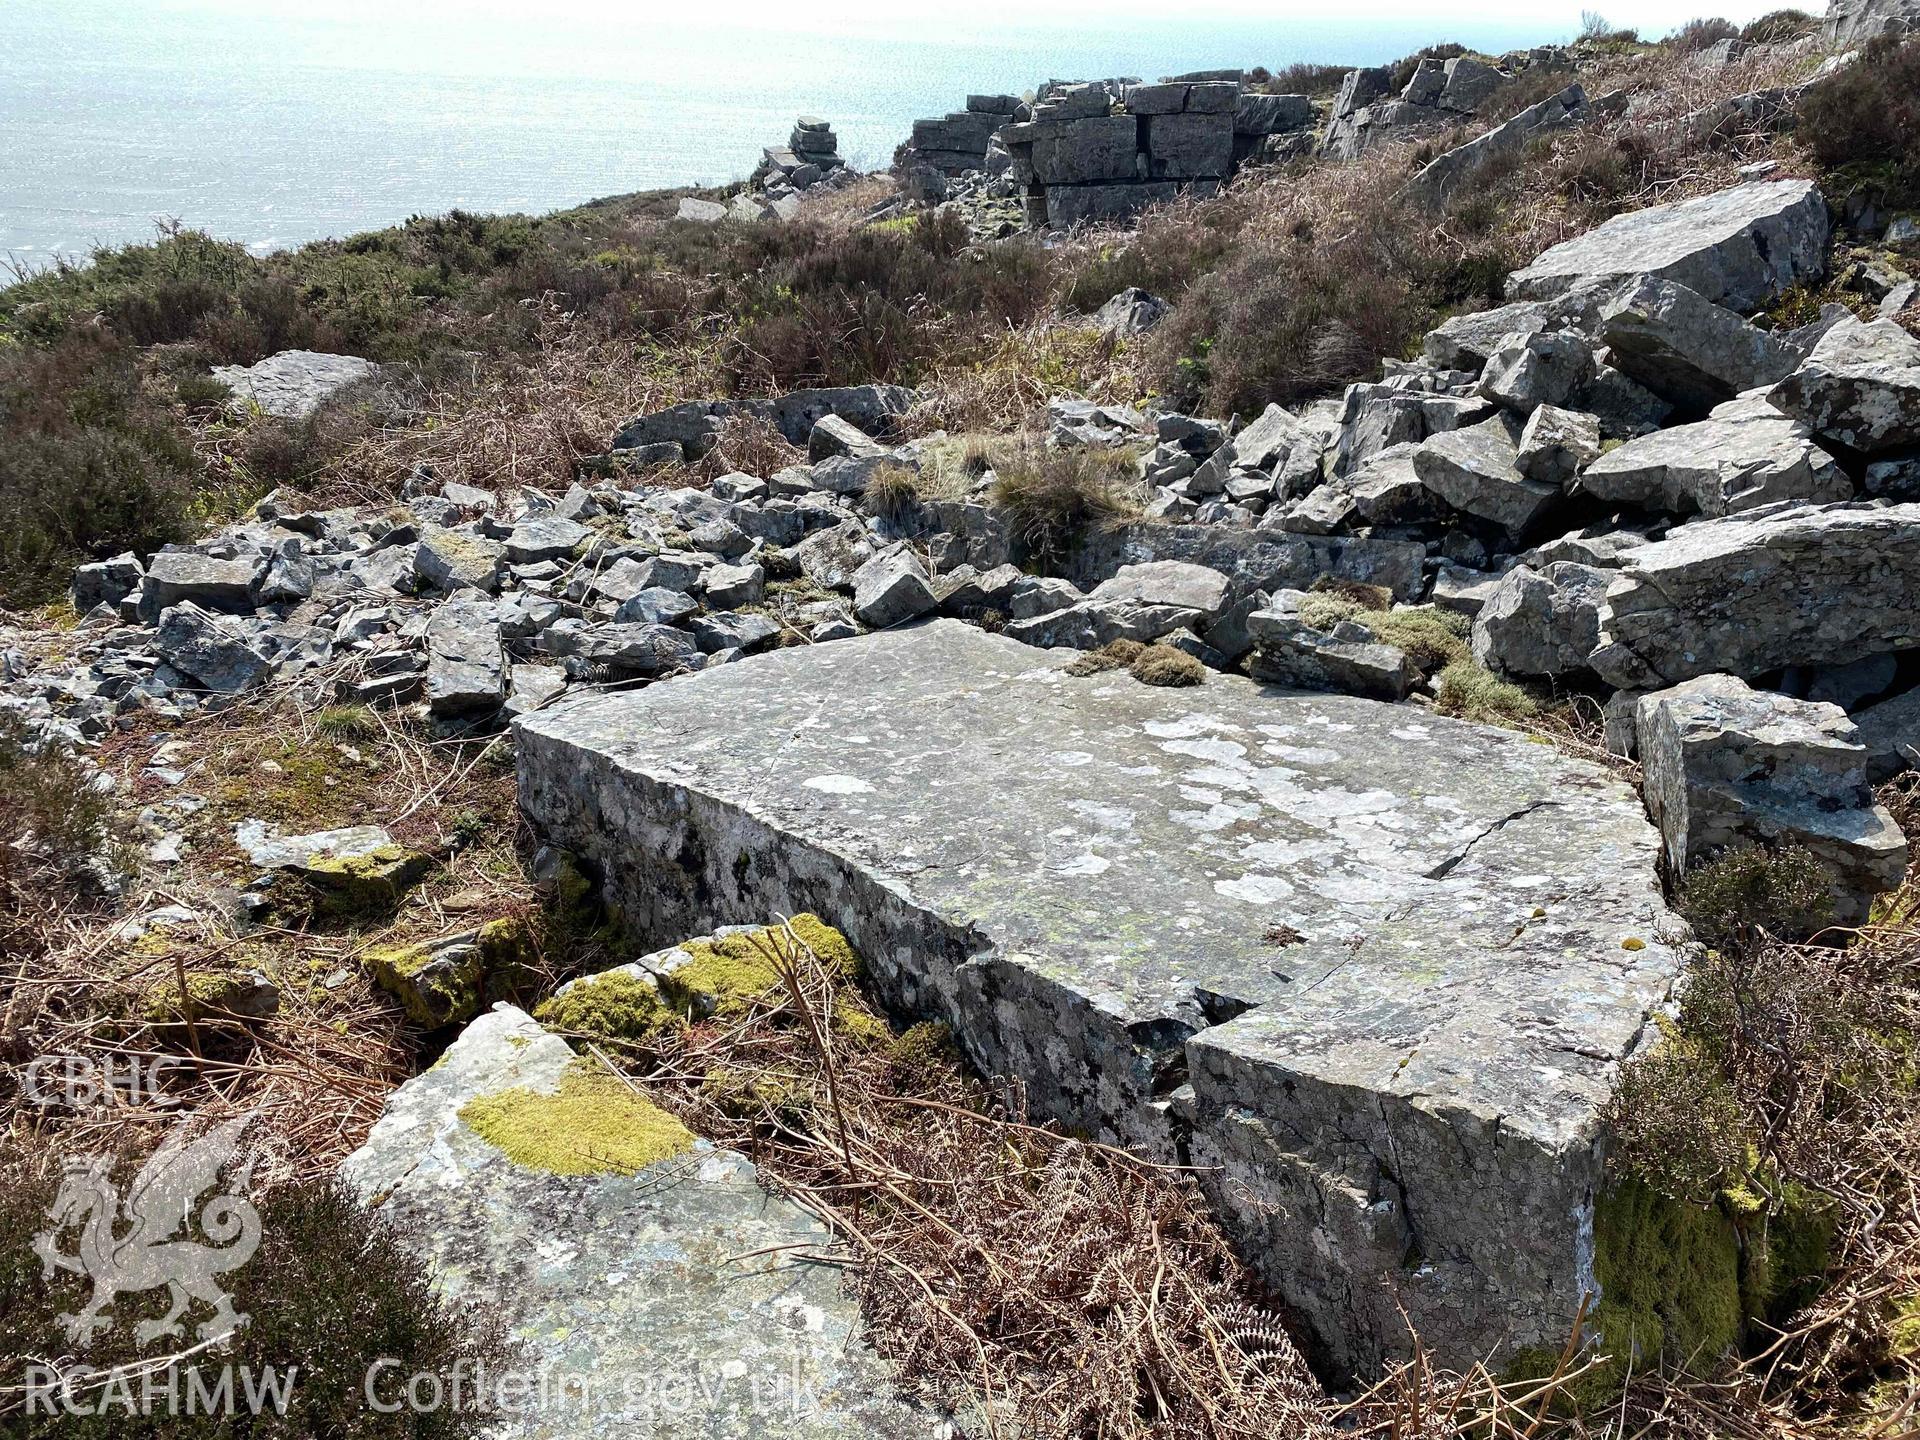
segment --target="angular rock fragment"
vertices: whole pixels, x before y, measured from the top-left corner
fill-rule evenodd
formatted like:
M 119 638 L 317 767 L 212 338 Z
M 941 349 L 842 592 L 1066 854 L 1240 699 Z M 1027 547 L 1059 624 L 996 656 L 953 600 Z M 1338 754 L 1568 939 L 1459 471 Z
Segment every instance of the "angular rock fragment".
M 1920 504 L 1800 506 L 1784 504 L 1754 512 L 1679 526 L 1660 541 L 1631 551 L 1608 592 L 1599 647 L 1590 662 L 1601 678 L 1621 689 L 1655 689 L 1716 671 L 1751 678 L 1788 665 L 1823 665 L 1920 646 L 1920 610 L 1912 599 L 1920 590 Z
M 1576 238 L 1552 247 L 1508 278 L 1508 294 L 1550 300 L 1588 279 L 1648 275 L 1684 284 L 1709 302 L 1743 314 L 1758 310 L 1791 285 L 1825 274 L 1830 224 L 1826 202 L 1811 181 L 1779 180 L 1744 184 L 1696 198 L 1625 213 Z
M 1514 337 L 1490 355 L 1477 392 L 1514 413 L 1525 416 L 1542 405 L 1564 405 L 1593 377 L 1595 365 L 1593 353 L 1587 342 L 1578 335 L 1563 331 Z
M 1413 456 L 1415 470 L 1424 484 L 1457 511 L 1495 522 L 1517 537 L 1534 528 L 1561 499 L 1560 487 L 1525 478 L 1517 468 L 1517 448 L 1504 420 L 1497 418 L 1481 424 L 1429 438 Z
M 237 622 L 211 615 L 189 600 L 171 606 L 161 614 L 153 639 L 153 649 L 177 670 L 208 690 L 220 694 L 235 694 L 264 685 L 273 673 L 269 662 L 255 650 Z
M 1530 414 L 1519 438 L 1515 466 L 1526 478 L 1565 488 L 1602 453 L 1601 425 L 1595 416 L 1543 403 Z
M 289 349 L 247 366 L 213 366 L 213 378 L 228 386 L 238 400 L 252 404 L 267 415 L 293 420 L 305 420 L 330 398 L 350 386 L 378 378 L 381 367 L 358 357 Z
M 1629 441 L 1589 464 L 1580 476 L 1580 490 L 1597 498 L 1680 515 L 1723 516 L 1786 501 L 1834 502 L 1853 498 L 1853 486 L 1830 454 L 1815 445 L 1806 427 L 1783 414 L 1758 395 L 1748 395 L 1715 407 L 1704 421 L 1667 428 Z
M 1594 1198 L 1605 1182 L 1599 1112 L 1683 967 L 1656 873 L 1659 839 L 1631 788 L 1609 773 L 1512 734 L 1346 696 L 1288 693 L 1219 674 L 1195 690 L 1065 680 L 1067 661 L 948 620 L 829 645 L 779 650 L 680 684 L 560 706 L 516 727 L 522 806 L 550 841 L 579 851 L 643 945 L 809 909 L 847 932 L 882 998 L 899 1013 L 945 1020 L 981 1072 L 1021 1078 L 1034 1113 L 1171 1156 L 1178 1127 L 1220 1216 L 1260 1274 L 1311 1326 L 1334 1365 L 1364 1369 L 1407 1346 L 1406 1312 L 1447 1363 L 1563 1344 L 1594 1272 Z
M 1675 281 L 1643 276 L 1627 287 L 1602 311 L 1600 335 L 1611 352 L 1611 365 L 1678 407 L 1696 414 L 1746 391 L 1774 384 L 1792 372 L 1800 357 L 1769 333 Z
M 428 658 L 426 688 L 429 710 L 441 716 L 467 716 L 497 711 L 505 697 L 506 667 L 497 613 L 491 603 L 474 601 L 450 601 L 434 609 L 426 631 Z
M 1666 853 L 1675 873 L 1731 848 L 1753 843 L 1803 845 L 1832 873 L 1836 922 L 1849 925 L 1863 919 L 1873 896 L 1900 885 L 1907 866 L 1907 840 L 1890 814 L 1875 803 L 1867 775 L 1868 754 L 1855 727 L 1839 707 L 1753 689 L 1733 675 L 1707 675 L 1640 697 L 1636 713 L 1637 740 L 1648 806 L 1665 839 Z
M 1325 630 L 1301 617 L 1298 608 L 1302 592 L 1284 592 L 1275 596 L 1270 608 L 1250 613 L 1245 624 L 1253 647 L 1247 662 L 1248 673 L 1259 680 L 1296 689 L 1363 695 L 1388 701 L 1404 699 L 1418 681 L 1418 673 L 1405 653 L 1396 647 L 1378 642 L 1370 630 L 1355 621 L 1342 621 Z
M 1584 671 L 1599 638 L 1599 616 L 1611 578 L 1610 572 L 1563 560 L 1537 571 L 1523 564 L 1508 572 L 1475 615 L 1472 641 L 1475 658 L 1490 668 L 1517 676 L 1560 676 Z
M 1774 406 L 1808 426 L 1817 436 L 1828 437 L 1862 454 L 1877 455 L 1920 444 L 1920 340 L 1890 319 L 1871 322 L 1843 321 L 1826 332 L 1803 364 L 1770 392 L 1767 398 Z
M 855 615 L 870 628 L 882 629 L 914 619 L 937 609 L 937 603 L 930 580 L 919 558 L 906 546 L 875 554 L 851 576 Z

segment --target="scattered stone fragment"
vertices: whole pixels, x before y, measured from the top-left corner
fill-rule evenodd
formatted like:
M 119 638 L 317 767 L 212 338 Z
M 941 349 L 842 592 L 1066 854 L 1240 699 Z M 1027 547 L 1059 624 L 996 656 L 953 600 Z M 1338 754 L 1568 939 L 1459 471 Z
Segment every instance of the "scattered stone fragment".
M 268 415 L 291 420 L 305 420 L 342 389 L 379 377 L 381 367 L 358 357 L 289 349 L 247 366 L 213 366 L 213 378 L 232 389 L 236 400 L 249 403 Z
M 1611 352 L 1610 364 L 1663 398 L 1696 414 L 1744 392 L 1774 384 L 1792 372 L 1799 358 L 1795 352 L 1736 313 L 1711 302 L 1683 284 L 1644 275 L 1628 286 L 1602 311 L 1600 335 Z
M 910 548 L 902 546 L 874 555 L 852 575 L 854 613 L 864 625 L 881 630 L 916 618 L 937 609 L 937 601 L 924 566 Z
M 1490 668 L 1516 676 L 1561 676 L 1584 671 L 1599 638 L 1599 616 L 1612 575 L 1607 571 L 1562 560 L 1536 570 L 1521 564 L 1502 578 L 1476 614 L 1472 639 L 1475 658 Z
M 1517 469 L 1517 448 L 1505 420 L 1498 417 L 1480 424 L 1430 437 L 1413 456 L 1415 470 L 1422 482 L 1456 510 L 1494 522 L 1516 537 L 1533 529 L 1562 497 L 1559 486 L 1529 479 Z
M 1598 417 L 1543 403 L 1530 414 L 1519 438 L 1515 464 L 1517 470 L 1528 479 L 1565 488 L 1602 453 L 1602 437 Z
M 271 677 L 271 665 L 250 644 L 236 621 L 211 615 L 191 601 L 183 601 L 163 611 L 152 641 L 153 649 L 181 673 L 202 687 L 219 694 L 235 694 L 262 686 Z
M 483 715 L 498 709 L 505 697 L 506 667 L 497 612 L 491 603 L 474 601 L 451 601 L 435 609 L 426 630 L 428 657 L 426 688 L 429 709 L 437 715 L 456 717 Z

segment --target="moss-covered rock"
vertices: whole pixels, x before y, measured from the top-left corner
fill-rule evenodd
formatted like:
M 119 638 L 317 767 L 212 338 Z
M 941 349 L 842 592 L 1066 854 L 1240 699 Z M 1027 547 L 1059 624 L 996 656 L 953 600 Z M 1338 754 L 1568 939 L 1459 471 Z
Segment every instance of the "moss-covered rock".
M 315 856 L 298 867 L 297 873 L 317 894 L 317 909 L 326 914 L 349 916 L 386 913 L 394 909 L 406 892 L 426 876 L 432 864 L 430 857 L 390 843 L 361 853 L 333 856 Z
M 141 994 L 138 1011 L 141 1021 L 154 1026 L 259 1021 L 273 1017 L 279 1010 L 280 992 L 277 985 L 258 970 L 188 971 L 184 997 L 178 979 L 171 974 L 151 984 Z
M 460 1120 L 521 1167 L 562 1175 L 631 1174 L 691 1149 L 695 1138 L 675 1117 L 636 1093 L 628 1085 L 591 1062 L 579 1061 L 563 1072 L 557 1090 L 548 1092 L 518 1087 L 475 1097 L 457 1111 Z

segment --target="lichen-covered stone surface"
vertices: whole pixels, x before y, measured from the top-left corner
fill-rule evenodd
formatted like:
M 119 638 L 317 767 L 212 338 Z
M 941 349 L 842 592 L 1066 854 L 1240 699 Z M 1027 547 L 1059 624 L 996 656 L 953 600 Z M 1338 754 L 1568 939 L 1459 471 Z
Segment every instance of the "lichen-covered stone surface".
M 684 1440 L 856 1437 L 927 1440 L 952 1433 L 946 1421 L 900 1400 L 886 1366 L 860 1340 L 856 1303 L 841 1293 L 836 1270 L 795 1260 L 793 1249 L 827 1243 L 825 1228 L 797 1206 L 766 1193 L 745 1157 L 700 1142 L 629 1175 L 616 1164 L 622 1150 L 583 1117 L 579 1138 L 562 1123 L 577 1061 L 568 1046 L 518 1010 L 502 1005 L 473 1021 L 437 1064 L 393 1093 L 365 1146 L 346 1161 L 341 1176 L 370 1206 L 414 1225 L 414 1239 L 432 1262 L 437 1288 L 453 1297 L 481 1297 L 501 1307 L 524 1349 L 515 1371 L 534 1382 L 517 1390 L 498 1434 L 530 1440 L 655 1436 Z M 520 1132 L 545 1133 L 558 1164 L 519 1164 L 476 1130 L 469 1120 L 526 1144 Z M 662 1114 L 637 1154 L 659 1149 L 678 1130 Z M 549 1100 L 532 1125 L 513 1126 L 512 1105 Z M 385 1404 L 405 1394 L 405 1375 L 374 1378 Z
M 1455 1361 L 1518 1345 L 1561 1345 L 1592 1274 L 1592 1197 L 1600 1172 L 1598 1109 L 1682 966 L 1654 870 L 1660 842 L 1628 785 L 1525 737 L 1346 696 L 1298 694 L 1217 675 L 1193 691 L 1147 688 L 1121 673 L 1074 679 L 1058 657 L 945 620 L 854 641 L 777 653 L 647 690 L 561 706 L 517 725 L 521 802 L 544 834 L 584 856 L 641 941 L 811 910 L 847 933 L 885 999 L 903 1013 L 946 1019 L 984 1071 L 1022 1077 L 1035 1110 L 1096 1134 L 1212 1166 L 1203 1179 L 1250 1259 L 1312 1325 L 1335 1364 L 1365 1367 L 1406 1342 L 1395 1298 Z

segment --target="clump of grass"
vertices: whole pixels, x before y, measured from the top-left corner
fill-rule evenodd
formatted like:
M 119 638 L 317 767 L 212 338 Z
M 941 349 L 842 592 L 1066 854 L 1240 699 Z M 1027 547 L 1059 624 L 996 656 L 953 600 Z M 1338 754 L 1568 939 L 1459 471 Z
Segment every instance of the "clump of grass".
M 1800 103 L 1797 136 L 1832 180 L 1844 187 L 1869 186 L 1884 191 L 1887 202 L 1895 207 L 1920 205 L 1920 39 L 1884 35 L 1869 42 L 1853 62 L 1812 87 Z
M 1465 616 L 1432 606 L 1397 608 L 1386 613 L 1362 617 L 1378 639 L 1403 651 L 1423 676 L 1441 672 L 1454 665 L 1473 663 L 1469 641 L 1472 626 Z
M 1200 685 L 1207 679 L 1207 666 L 1196 657 L 1169 644 L 1155 643 L 1144 648 L 1127 667 L 1133 678 L 1145 684 L 1160 687 L 1187 687 Z
M 1393 594 L 1389 588 L 1332 575 L 1321 575 L 1310 587 L 1311 593 L 1336 597 L 1349 603 L 1358 611 L 1384 612 L 1392 608 Z
M 1149 648 L 1138 641 L 1126 639 L 1117 639 L 1079 656 L 1066 667 L 1065 674 L 1083 678 L 1131 667 Z
M 883 464 L 874 468 L 868 477 L 862 495 L 863 504 L 870 514 L 895 522 L 903 521 L 917 508 L 920 498 L 917 478 L 914 471 L 904 466 L 892 464 Z
M 1466 660 L 1447 665 L 1437 677 L 1435 710 L 1441 714 L 1484 723 L 1511 725 L 1533 719 L 1541 710 L 1538 701 L 1518 685 L 1502 680 L 1477 662 Z
M 331 740 L 358 740 L 371 738 L 381 733 L 381 726 L 378 718 L 369 706 L 353 704 L 324 707 L 314 717 L 314 728 L 320 734 Z
M 1071 554 L 1094 530 L 1118 524 L 1138 514 L 1138 484 L 1132 452 L 1083 448 L 1053 449 L 1030 443 L 1008 450 L 997 465 L 993 499 L 1005 515 L 1014 538 L 1029 555 L 1045 564 L 1057 564 Z
M 1809 939 L 1832 919 L 1831 876 L 1812 853 L 1801 846 L 1771 847 L 1746 846 L 1692 867 L 1680 883 L 1675 902 L 1703 943 L 1720 948 L 1753 943 L 1764 935 L 1792 943 Z

